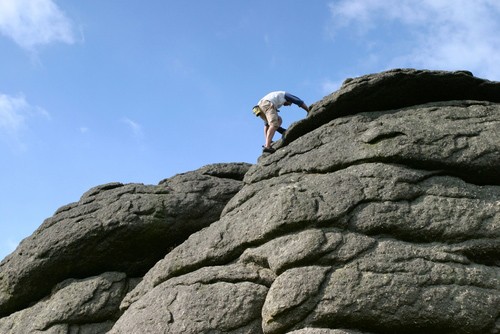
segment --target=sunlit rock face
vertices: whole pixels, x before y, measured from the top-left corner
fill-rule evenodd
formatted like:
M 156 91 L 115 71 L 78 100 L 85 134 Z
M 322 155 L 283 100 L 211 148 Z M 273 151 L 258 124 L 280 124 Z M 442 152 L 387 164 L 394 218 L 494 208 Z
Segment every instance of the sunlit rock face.
M 0 303 L 6 317 L 0 319 L 0 328 L 12 333 L 22 333 L 16 324 L 34 319 L 31 333 L 69 333 L 80 323 L 79 330 L 95 333 L 282 333 L 305 334 L 414 333 L 500 333 L 500 83 L 483 80 L 466 71 L 452 72 L 399 69 L 347 80 L 339 90 L 313 105 L 307 118 L 292 125 L 276 145 L 277 152 L 261 156 L 255 165 L 227 164 L 215 167 L 208 166 L 150 188 L 121 195 L 119 204 L 111 200 L 93 212 L 84 212 L 84 202 L 102 192 L 121 192 L 128 186 L 108 185 L 84 195 L 81 201 L 59 211 L 0 266 Z M 81 238 L 76 253 L 63 238 L 43 252 L 36 251 L 59 222 L 66 222 L 53 231 L 72 230 L 74 235 L 90 235 L 107 244 L 123 245 L 105 259 L 93 238 Z M 34 290 L 39 297 L 31 307 L 17 293 L 50 272 L 20 264 L 21 260 L 38 264 L 38 268 L 58 268 L 58 276 Z M 160 244 L 178 229 L 184 230 L 151 259 L 146 244 Z M 116 228 L 101 234 L 106 221 Z M 76 254 L 97 258 L 90 264 Z M 167 230 L 153 228 L 168 220 Z M 188 224 L 197 226 L 190 231 L 182 228 Z M 142 225 L 141 237 L 132 238 Z M 73 297 L 75 292 L 82 291 L 79 298 Z
M 243 186 L 242 180 L 251 165 L 244 163 L 207 165 L 195 171 L 184 173 L 162 181 L 157 185 L 111 183 L 95 187 L 86 192 L 79 201 L 62 207 L 46 221 L 10 255 L 4 259 L 0 265 L 0 317 L 0 333 L 36 333 L 40 332 L 61 333 L 102 333 L 110 329 L 121 314 L 119 306 L 124 296 L 151 267 L 171 250 L 195 232 L 218 220 L 225 205 Z

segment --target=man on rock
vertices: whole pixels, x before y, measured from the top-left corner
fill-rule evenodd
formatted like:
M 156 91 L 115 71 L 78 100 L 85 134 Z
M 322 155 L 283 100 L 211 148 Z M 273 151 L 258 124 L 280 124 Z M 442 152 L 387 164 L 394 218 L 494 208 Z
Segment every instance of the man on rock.
M 275 133 L 277 131 L 282 134 L 286 131 L 281 127 L 282 119 L 277 113 L 279 108 L 283 106 L 290 106 L 291 104 L 295 104 L 303 109 L 307 112 L 309 112 L 308 106 L 299 98 L 285 91 L 275 91 L 269 93 L 261 99 L 253 109 L 254 114 L 262 119 L 265 124 L 264 128 L 265 144 L 263 147 L 263 152 L 269 153 L 273 153 L 276 151 L 270 146 Z

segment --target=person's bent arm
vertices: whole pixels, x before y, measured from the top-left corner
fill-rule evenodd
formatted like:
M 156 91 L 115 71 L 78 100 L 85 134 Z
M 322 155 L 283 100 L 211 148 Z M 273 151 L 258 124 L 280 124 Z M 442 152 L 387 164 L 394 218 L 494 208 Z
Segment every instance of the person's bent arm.
M 285 92 L 285 99 L 287 102 L 295 104 L 308 112 L 309 112 L 309 109 L 305 102 L 296 96 L 291 94 L 287 92 Z

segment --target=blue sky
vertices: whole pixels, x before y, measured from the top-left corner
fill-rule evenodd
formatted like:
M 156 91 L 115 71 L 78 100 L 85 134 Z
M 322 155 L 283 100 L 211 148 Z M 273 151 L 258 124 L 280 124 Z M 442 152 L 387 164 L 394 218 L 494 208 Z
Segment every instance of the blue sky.
M 264 142 L 262 124 L 250 110 L 262 96 L 273 90 L 287 90 L 311 104 L 337 89 L 345 78 L 401 67 L 448 70 L 469 70 L 479 77 L 500 82 L 500 2 L 496 0 L 258 0 L 176 0 L 84 0 L 0 0 L 0 174 L 3 190 L 0 195 L 0 259 L 13 251 L 20 240 L 28 236 L 61 206 L 76 201 L 91 187 L 110 182 L 157 184 L 162 179 L 215 162 L 256 162 Z M 285 127 L 305 116 L 303 109 L 294 106 L 282 109 Z

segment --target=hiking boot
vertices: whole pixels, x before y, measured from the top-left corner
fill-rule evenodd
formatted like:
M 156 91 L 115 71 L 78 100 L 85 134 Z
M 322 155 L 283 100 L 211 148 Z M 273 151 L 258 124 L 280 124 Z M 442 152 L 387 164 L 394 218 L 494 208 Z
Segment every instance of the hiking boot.
M 286 131 L 287 130 L 282 127 L 279 127 L 276 131 L 282 135 L 284 135 Z
M 264 147 L 263 149 L 263 153 L 274 153 L 276 150 L 274 148 L 270 147 L 268 148 Z

